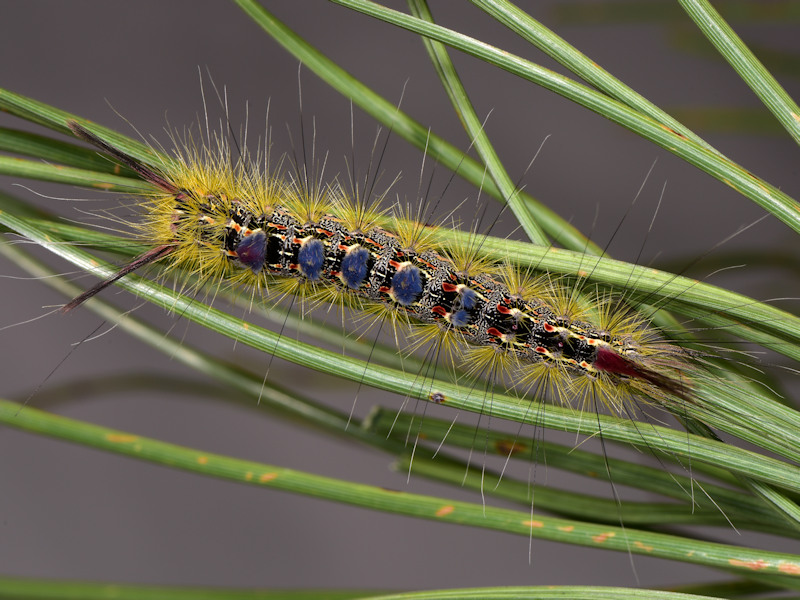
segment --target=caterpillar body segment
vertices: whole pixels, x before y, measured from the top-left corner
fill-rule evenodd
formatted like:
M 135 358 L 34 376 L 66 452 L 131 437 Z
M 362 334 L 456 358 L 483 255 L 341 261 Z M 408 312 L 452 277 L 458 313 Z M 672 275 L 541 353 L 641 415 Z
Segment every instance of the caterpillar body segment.
M 276 280 L 293 280 L 297 286 L 309 286 L 303 297 L 314 299 L 340 298 L 349 305 L 368 311 L 377 311 L 419 326 L 418 337 L 446 336 L 467 360 L 468 373 L 490 364 L 529 389 L 558 378 L 559 396 L 600 397 L 613 411 L 622 412 L 624 399 L 632 395 L 647 397 L 667 406 L 670 396 L 690 401 L 693 394 L 682 376 L 688 366 L 681 363 L 681 349 L 662 342 L 653 342 L 654 335 L 640 318 L 619 318 L 607 309 L 608 298 L 597 298 L 596 322 L 555 309 L 560 293 L 552 282 L 544 287 L 516 285 L 523 277 L 510 266 L 491 265 L 476 260 L 474 268 L 460 268 L 446 250 L 411 240 L 407 232 L 421 229 L 411 222 L 398 223 L 396 231 L 374 225 L 375 212 L 350 205 L 343 191 L 335 186 L 315 193 L 309 204 L 314 210 L 297 210 L 304 186 L 203 159 L 188 149 L 178 160 L 183 168 L 152 169 L 103 141 L 73 121 L 68 126 L 77 135 L 125 163 L 157 188 L 144 204 L 145 220 L 136 225 L 142 238 L 155 246 L 116 274 L 65 305 L 64 310 L 70 310 L 126 274 L 152 261 L 168 258 L 167 269 L 193 273 L 201 281 L 217 281 L 267 290 Z

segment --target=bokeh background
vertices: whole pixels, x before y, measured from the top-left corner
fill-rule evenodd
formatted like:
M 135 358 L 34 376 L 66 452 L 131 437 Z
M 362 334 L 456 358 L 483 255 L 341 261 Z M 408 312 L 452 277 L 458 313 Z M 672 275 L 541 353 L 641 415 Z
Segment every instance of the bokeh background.
M 212 480 L 1 428 L 0 445 L 0 574 L 139 583 L 261 587 L 356 587 L 401 589 L 536 584 L 636 585 L 630 557 L 534 540 L 530 565 L 527 539 L 364 511 L 277 492 Z M 201 74 L 211 112 L 219 113 L 208 78 L 227 90 L 233 124 L 240 124 L 249 105 L 250 131 L 260 135 L 268 101 L 275 154 L 291 151 L 288 130 L 297 143 L 302 117 L 307 135 L 315 125 L 317 153 L 329 152 L 327 173 L 345 173 L 345 155 L 366 169 L 376 125 L 355 108 L 353 150 L 349 102 L 302 69 L 303 114 L 298 109 L 298 63 L 230 3 L 211 1 L 71 2 L 0 3 L 0 86 L 136 136 L 130 125 L 167 145 L 166 128 L 194 124 L 202 113 Z M 630 213 L 609 251 L 618 258 L 647 262 L 677 269 L 709 251 L 695 267 L 695 276 L 742 264 L 741 251 L 768 259 L 709 279 L 760 298 L 796 296 L 796 274 L 781 261 L 797 247 L 793 233 L 770 217 L 718 249 L 715 244 L 762 216 L 759 209 L 727 187 L 627 131 L 551 93 L 456 52 L 454 58 L 489 135 L 510 172 L 530 192 L 605 246 L 625 214 Z M 308 431 L 249 406 L 170 389 L 173 384 L 148 385 L 148 377 L 182 378 L 208 387 L 203 378 L 115 330 L 70 350 L 102 323 L 86 310 L 25 323 L 64 301 L 37 281 L 3 278 L 2 320 L 0 334 L 0 392 L 7 398 L 24 399 L 35 389 L 29 404 L 75 418 L 210 451 L 397 489 L 480 501 L 478 496 L 391 471 L 391 457 Z M 796 198 L 800 193 L 796 145 L 772 123 L 765 109 L 671 2 L 639 2 L 636 14 L 614 3 L 566 1 L 528 5 L 533 15 L 647 98 L 681 118 L 725 154 Z M 469 143 L 427 59 L 422 43 L 413 35 L 322 1 L 268 2 L 268 9 L 353 74 L 447 139 L 466 149 Z M 302 382 L 305 394 L 349 411 L 356 388 L 258 354 L 146 306 L 137 313 L 226 358 L 285 383 Z M 764 53 L 779 80 L 798 98 L 799 24 L 795 21 L 753 18 L 732 23 L 746 41 Z M 438 2 L 432 7 L 439 22 L 559 71 L 564 69 L 471 6 Z M 83 223 L 90 212 L 120 201 L 87 191 L 3 178 L 3 189 Z M 383 165 L 388 177 L 404 174 L 394 190 L 402 198 L 416 198 L 422 154 L 399 138 L 392 138 Z M 641 586 L 656 586 L 717 578 L 710 570 L 636 556 L 634 560 Z M 471 220 L 477 191 L 456 180 L 445 190 L 452 207 L 464 201 L 463 220 Z M 375 404 L 398 408 L 403 399 L 361 389 L 356 413 L 363 416 Z M 511 214 L 504 214 L 491 233 L 517 236 Z M 777 549 L 775 540 L 752 535 L 743 542 Z M 110 289 L 105 296 L 132 307 L 140 303 Z M 37 131 L 34 127 L 0 114 L 1 124 Z M 652 232 L 643 233 L 667 184 Z M 2 262 L 0 276 L 21 276 L 14 265 Z M 655 167 L 635 207 L 631 203 L 654 162 Z M 123 375 L 142 385 L 104 385 Z M 712 531 L 710 537 L 744 541 L 731 532 Z M 449 177 L 440 168 L 434 188 L 444 187 Z M 547 480 L 583 485 L 547 471 Z M 546 137 L 544 148 L 528 173 L 525 169 Z M 82 386 L 60 394 L 68 383 Z M 708 119 L 724 110 L 725 120 Z M 612 495 L 606 484 L 596 493 Z

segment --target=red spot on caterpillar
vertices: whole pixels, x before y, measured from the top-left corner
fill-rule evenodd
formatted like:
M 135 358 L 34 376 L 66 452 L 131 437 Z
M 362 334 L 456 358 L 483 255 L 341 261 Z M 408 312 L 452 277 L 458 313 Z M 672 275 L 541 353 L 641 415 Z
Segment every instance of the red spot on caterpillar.
M 497 311 L 501 313 L 502 314 L 509 314 L 513 311 L 511 309 L 500 303 L 499 302 L 496 306 Z
M 443 291 L 451 293 L 457 291 L 457 286 L 446 282 L 442 282 L 442 286 Z
M 488 327 L 487 332 L 490 336 L 498 338 L 501 338 L 503 334 L 498 329 L 493 327 Z
M 447 313 L 446 309 L 438 305 L 431 308 L 431 311 L 443 317 L 445 317 Z
M 550 324 L 546 322 L 544 324 L 543 322 L 543 327 L 546 332 L 550 333 L 554 331 L 555 331 L 555 327 L 554 327 Z

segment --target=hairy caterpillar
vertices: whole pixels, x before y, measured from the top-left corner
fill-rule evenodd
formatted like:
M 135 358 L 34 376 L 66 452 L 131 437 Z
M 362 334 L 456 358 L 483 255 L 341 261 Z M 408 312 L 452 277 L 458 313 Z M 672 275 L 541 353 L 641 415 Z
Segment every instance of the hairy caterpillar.
M 519 272 L 508 270 L 496 279 L 471 255 L 459 264 L 426 244 L 422 237 L 423 223 L 405 223 L 393 233 L 376 225 L 377 211 L 353 205 L 336 188 L 309 194 L 307 185 L 296 180 L 287 185 L 254 170 L 254 165 L 237 165 L 229 172 L 227 152 L 213 163 L 206 162 L 209 153 L 181 155 L 182 170 L 154 170 L 106 143 L 74 121 L 68 124 L 73 133 L 113 156 L 159 190 L 146 204 L 147 216 L 141 226 L 143 238 L 157 245 L 114 275 L 68 303 L 63 310 L 72 310 L 102 289 L 136 269 L 166 257 L 173 259 L 172 268 L 196 274 L 201 284 L 211 281 L 221 288 L 227 280 L 267 290 L 272 276 L 294 277 L 300 286 L 321 284 L 307 293 L 312 301 L 353 294 L 343 302 L 365 311 L 369 308 L 434 326 L 433 336 L 455 337 L 451 343 L 486 347 L 485 358 L 469 357 L 481 368 L 495 369 L 495 356 L 505 370 L 518 370 L 533 388 L 549 370 L 550 385 L 570 396 L 569 385 L 557 379 L 562 372 L 623 389 L 643 390 L 648 396 L 690 398 L 687 386 L 677 378 L 690 367 L 678 362 L 679 350 L 666 345 L 647 347 L 636 337 L 643 325 L 609 314 L 609 322 L 621 321 L 628 327 L 624 334 L 609 330 L 610 323 L 592 324 L 573 317 L 535 294 Z M 574 387 L 576 394 L 583 386 L 591 397 L 601 394 L 582 382 Z M 625 392 L 613 392 L 615 410 Z M 466 349 L 456 346 L 452 354 L 468 353 Z M 325 195 L 334 199 L 327 205 Z
M 607 186 L 613 185 L 614 180 L 627 180 L 628 187 L 630 187 L 631 179 L 631 172 L 635 173 L 632 179 L 637 179 L 640 173 L 647 168 L 645 164 L 644 168 L 641 163 L 636 161 L 636 156 L 626 156 L 616 155 L 614 160 L 618 161 L 616 173 L 618 175 L 609 177 L 607 173 L 594 172 L 589 170 L 589 166 L 584 166 L 587 181 L 593 187 L 598 185 L 598 182 L 602 181 L 604 189 L 608 190 Z M 652 247 L 661 249 L 687 246 L 692 244 L 692 238 L 697 237 L 697 232 L 700 231 L 704 232 L 708 224 L 699 214 L 697 217 L 683 223 L 679 229 L 672 229 L 668 226 L 664 226 L 664 230 L 671 232 L 669 238 L 656 238 L 651 241 Z M 594 212 L 594 208 L 586 208 L 586 198 L 594 198 L 591 189 L 576 189 L 569 192 L 562 191 L 558 186 L 558 193 L 551 192 L 560 202 L 561 196 L 568 196 L 581 201 L 574 209 L 565 208 L 566 214 L 576 214 L 580 217 L 588 219 L 584 223 L 587 229 L 591 227 L 591 219 Z M 668 196 L 669 203 L 671 203 L 679 198 L 684 196 L 695 199 L 706 195 L 701 186 L 696 180 L 687 178 L 686 183 L 680 181 L 682 177 L 681 175 L 670 176 L 670 184 L 671 190 Z M 512 574 L 507 577 L 500 573 L 507 573 L 513 570 L 510 564 L 511 562 L 506 555 L 505 560 L 499 561 L 503 564 L 491 565 L 490 567 L 487 561 L 486 566 L 487 571 L 496 575 L 498 579 L 502 579 L 507 582 L 514 581 L 529 581 L 530 577 L 530 573 L 527 567 L 520 573 Z M 406 585 L 409 577 L 416 577 L 425 570 L 421 565 L 416 568 L 409 563 L 403 562 L 402 567 L 398 570 L 402 571 L 403 583 L 397 583 L 397 585 Z M 618 196 L 626 205 L 630 200 L 630 194 L 627 189 L 618 191 L 608 191 L 604 193 L 608 195 Z M 607 215 L 611 215 L 610 220 L 616 222 L 619 218 L 608 206 L 607 202 L 611 198 L 603 198 L 599 203 L 603 208 Z M 477 582 L 477 578 L 472 580 L 469 579 L 463 575 L 463 566 L 462 564 L 461 574 L 457 579 L 451 580 L 451 585 L 464 585 L 473 581 Z M 566 138 L 570 141 L 568 151 L 577 153 L 581 152 L 582 143 L 574 139 Z M 433 556 L 441 556 L 448 552 L 448 550 L 452 551 L 452 542 L 438 551 L 431 550 Z M 252 97 L 263 97 L 263 81 L 259 83 L 259 89 L 256 91 L 244 93 Z M 302 443 L 293 438 L 284 442 L 285 445 L 290 446 L 295 449 Z M 597 137 L 605 139 L 604 143 L 608 143 L 614 134 L 610 131 Z M 540 107 L 543 118 L 551 119 L 549 108 Z M 564 186 L 564 182 L 570 180 L 569 174 L 560 176 L 560 182 L 553 185 Z M 164 422 L 168 419 L 159 413 L 150 416 L 154 420 Z M 641 149 L 637 152 L 646 156 L 645 163 L 649 163 L 653 155 L 648 152 L 642 152 Z M 98 93 L 96 85 L 91 89 L 95 96 L 101 96 L 107 92 L 103 89 Z M 528 140 L 527 148 L 520 151 L 520 154 L 530 156 L 530 143 Z M 196 86 L 191 82 L 187 82 L 185 87 L 190 88 L 196 97 Z M 436 571 L 438 572 L 446 567 L 440 561 L 436 561 Z M 120 107 L 121 112 L 128 116 L 133 112 L 126 107 Z M 419 551 L 418 548 L 403 554 L 405 558 Z M 640 239 L 631 242 L 636 249 L 642 244 Z M 171 119 L 175 122 L 184 122 L 188 119 L 175 118 L 172 114 Z M 596 153 L 594 157 L 605 157 L 606 154 L 604 150 Z M 259 440 L 269 436 L 259 430 L 258 434 Z M 759 173 L 765 172 L 763 166 L 758 166 L 754 170 Z M 587 581 L 592 582 L 596 582 L 599 580 L 588 575 Z M 315 561 L 312 557 L 311 562 L 315 564 L 319 564 L 323 562 L 321 558 Z M 603 233 L 598 233 L 594 236 L 597 239 L 603 239 Z M 570 562 L 569 558 L 565 557 L 560 562 L 563 564 Z M 530 111 L 526 110 L 525 114 L 530 116 L 530 118 L 539 118 L 535 115 L 530 115 Z M 560 155 L 560 151 L 557 146 L 554 151 L 556 157 Z M 597 164 L 598 171 L 604 171 L 603 165 Z M 192 73 L 192 68 L 184 68 L 184 72 Z M 387 480 L 386 485 L 392 485 L 396 486 L 397 484 Z M 246 85 L 243 84 L 238 90 L 246 90 Z M 225 77 L 226 81 L 232 81 L 226 73 Z M 433 546 L 425 543 L 425 548 L 433 548 Z M 148 25 L 139 23 L 139 27 L 143 28 Z M 686 184 L 686 189 L 682 190 L 679 187 Z M 735 228 L 733 226 L 729 226 L 727 232 Z M 281 539 L 292 538 L 288 534 Z M 470 558 L 466 556 L 462 559 L 466 562 Z M 617 557 L 617 569 L 619 569 L 619 557 Z M 658 576 L 654 577 L 656 581 L 662 581 Z M 180 71 L 180 69 L 167 69 L 176 72 Z M 116 99 L 112 98 L 112 102 L 117 105 Z M 121 422 L 118 427 L 126 428 Z M 387 579 L 380 579 L 375 581 L 383 582 Z M 240 48 L 238 52 L 243 53 L 245 50 Z M 171 104 L 168 100 L 164 100 L 165 104 Z M 146 124 L 141 126 L 144 129 L 149 126 Z M 172 417 L 178 419 L 182 421 L 183 417 Z M 367 567 L 361 567 L 358 571 L 362 571 Z M 716 238 L 721 238 L 723 234 L 719 234 Z M 287 87 L 291 87 L 291 76 L 290 81 Z M 573 183 L 578 184 L 579 182 L 575 181 L 573 176 Z M 138 125 L 141 121 L 134 119 Z M 718 183 L 714 190 L 718 191 Z M 753 220 L 750 216 L 745 220 Z M 473 542 L 469 547 L 475 547 Z M 544 167 L 543 172 L 549 170 Z M 289 71 L 294 71 L 292 66 Z M 131 67 L 130 72 L 135 71 Z M 712 237 L 715 234 L 707 234 Z M 429 543 L 435 545 L 435 541 Z M 520 564 L 526 561 L 520 560 Z M 162 90 L 167 88 L 161 86 Z M 218 21 L 222 23 L 224 19 Z M 703 249 L 707 246 L 702 245 Z M 159 106 L 158 113 L 161 110 Z M 608 154 L 613 155 L 610 151 Z M 158 69 L 150 69 L 154 71 Z M 154 124 L 151 128 L 155 128 Z

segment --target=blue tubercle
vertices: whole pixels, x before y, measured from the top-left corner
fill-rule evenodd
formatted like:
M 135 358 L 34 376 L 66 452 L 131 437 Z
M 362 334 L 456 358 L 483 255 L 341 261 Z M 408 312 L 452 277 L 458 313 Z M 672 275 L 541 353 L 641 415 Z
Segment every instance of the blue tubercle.
M 325 259 L 325 246 L 321 240 L 313 238 L 308 238 L 302 244 L 298 253 L 298 262 L 300 270 L 309 281 L 314 281 L 318 280 L 321 274 Z
M 476 292 L 472 289 L 466 286 L 462 286 L 459 291 L 461 298 L 461 304 L 465 309 L 470 310 L 474 309 L 476 305 L 477 301 L 477 296 Z
M 414 303 L 418 299 L 422 292 L 422 282 L 419 268 L 409 263 L 405 263 L 398 270 L 392 278 L 390 294 L 397 303 L 403 306 L 407 306 Z
M 469 315 L 468 310 L 460 309 L 453 312 L 449 314 L 449 322 L 455 327 L 463 327 L 467 325 L 469 320 Z
M 267 234 L 262 230 L 256 230 L 242 239 L 236 247 L 236 252 L 239 262 L 251 269 L 254 274 L 258 274 L 264 265 L 267 245 Z
M 341 264 L 341 270 L 340 279 L 351 289 L 358 289 L 361 285 L 366 277 L 368 269 L 368 261 L 370 257 L 370 252 L 361 246 L 355 245 L 349 249 L 343 258 Z

